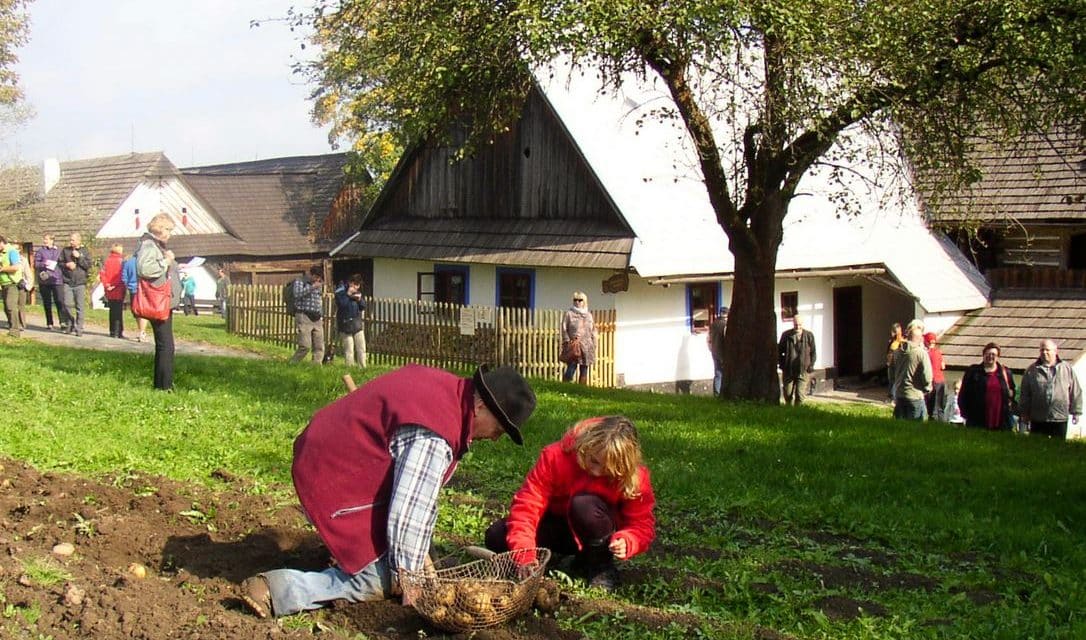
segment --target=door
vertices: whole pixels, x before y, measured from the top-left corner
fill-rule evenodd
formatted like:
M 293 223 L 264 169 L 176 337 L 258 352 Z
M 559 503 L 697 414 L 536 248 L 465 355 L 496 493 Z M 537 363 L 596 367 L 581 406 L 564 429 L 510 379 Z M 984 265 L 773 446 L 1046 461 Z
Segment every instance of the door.
M 834 287 L 833 298 L 834 359 L 836 364 L 838 377 L 859 375 L 863 372 L 862 289 L 859 285 L 847 287 Z

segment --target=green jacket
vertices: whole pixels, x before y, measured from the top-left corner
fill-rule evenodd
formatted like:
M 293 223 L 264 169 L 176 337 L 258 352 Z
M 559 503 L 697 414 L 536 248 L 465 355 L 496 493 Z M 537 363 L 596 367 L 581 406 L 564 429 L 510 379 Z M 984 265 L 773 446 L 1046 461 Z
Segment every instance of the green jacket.
M 932 365 L 927 351 L 923 346 L 903 341 L 893 360 L 896 397 L 913 401 L 924 399 L 924 395 L 932 390 Z
M 6 250 L 0 253 L 0 270 L 13 265 L 19 265 L 22 259 L 17 249 L 13 247 L 9 246 Z M 17 284 L 23 280 L 23 274 L 21 268 L 14 273 L 8 273 L 0 271 L 0 287 L 6 287 L 15 284 Z

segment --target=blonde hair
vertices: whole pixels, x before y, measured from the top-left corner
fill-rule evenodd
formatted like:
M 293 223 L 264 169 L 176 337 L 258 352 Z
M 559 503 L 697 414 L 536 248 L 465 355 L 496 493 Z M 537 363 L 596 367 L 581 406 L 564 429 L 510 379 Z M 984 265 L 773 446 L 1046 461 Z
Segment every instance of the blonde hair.
M 588 302 L 588 298 L 587 294 L 582 291 L 574 291 L 572 297 L 575 298 L 583 298 L 587 308 Z
M 605 476 L 615 481 L 625 499 L 633 499 L 640 495 L 640 478 L 639 471 L 642 464 L 642 454 L 638 433 L 632 422 L 624 416 L 605 416 L 585 419 L 574 425 L 569 431 L 574 435 L 573 441 L 566 450 L 576 453 L 578 463 L 583 469 L 587 469 L 590 460 L 594 458 L 599 460 Z
M 124 253 L 124 249 L 123 244 L 117 243 L 112 245 L 111 250 L 112 253 L 122 254 Z
M 150 220 L 147 225 L 147 231 L 155 236 L 159 236 L 164 231 L 171 231 L 175 228 L 175 224 L 171 217 L 165 213 L 159 213 Z

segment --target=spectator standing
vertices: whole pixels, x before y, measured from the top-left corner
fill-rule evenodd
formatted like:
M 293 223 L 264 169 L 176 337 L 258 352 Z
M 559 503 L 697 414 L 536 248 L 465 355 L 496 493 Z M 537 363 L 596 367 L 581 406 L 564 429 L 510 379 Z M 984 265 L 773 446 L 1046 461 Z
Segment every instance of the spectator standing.
M 1082 410 L 1082 398 L 1081 387 L 1070 364 L 1058 357 L 1058 346 L 1051 338 L 1041 341 L 1039 358 L 1025 371 L 1022 381 L 1020 408 L 1022 419 L 1030 424 L 1030 433 L 1062 439 L 1066 439 L 1068 419 L 1077 426 Z
M 19 288 L 23 277 L 23 273 L 20 255 L 16 243 L 8 241 L 6 237 L 0 235 L 0 289 L 2 293 L 5 312 L 9 325 L 9 337 L 20 338 L 22 329 L 22 320 L 25 304 L 25 292 Z
M 122 264 L 122 279 L 129 293 L 130 309 L 131 307 L 131 301 L 135 298 L 138 287 L 138 280 L 135 254 L 124 260 Z M 137 339 L 138 343 L 147 341 L 146 328 L 147 320 L 136 315 L 133 310 L 132 315 L 136 318 L 138 332 Z
M 47 326 L 47 330 L 52 331 L 57 328 L 62 331 L 66 330 L 70 320 L 67 309 L 64 303 L 64 284 L 61 261 L 61 249 L 55 245 L 53 234 L 44 234 L 43 239 L 43 245 L 36 251 L 34 259 L 35 270 L 38 275 L 38 287 L 44 309 Z M 55 325 L 53 313 L 54 306 L 57 313 Z
M 109 331 L 110 337 L 124 339 L 123 312 L 124 298 L 127 290 L 123 278 L 123 246 L 119 244 L 114 244 L 99 273 L 99 278 L 104 290 L 104 295 L 109 312 Z
M 997 430 L 1008 430 L 1012 428 L 1012 404 L 1016 391 L 1016 387 L 1013 374 L 999 362 L 1001 349 L 995 342 L 986 344 L 982 353 L 982 362 L 970 366 L 963 375 L 961 389 L 958 399 L 958 405 L 967 426 Z
M 220 265 L 217 270 L 216 289 L 216 303 L 220 314 L 225 320 L 227 312 L 227 297 L 229 284 L 229 279 L 225 267 Z
M 181 286 L 177 271 L 177 266 L 173 252 L 166 247 L 175 225 L 172 219 L 166 213 L 159 213 L 150 220 L 147 226 L 147 232 L 142 236 L 136 256 L 137 276 L 158 287 L 168 282 L 171 297 L 169 314 L 165 320 L 150 320 L 155 341 L 154 375 L 153 382 L 155 390 L 173 390 L 174 352 L 174 339 L 172 329 L 172 311 L 179 303 Z
M 927 412 L 929 419 L 942 421 L 944 408 L 946 404 L 945 373 L 945 363 L 943 355 L 938 346 L 936 333 L 929 332 L 924 334 L 924 344 L 931 362 L 932 372 L 932 389 L 925 397 Z
M 923 343 L 924 325 L 920 320 L 914 319 L 907 327 L 905 333 L 906 340 L 901 343 L 894 356 L 894 381 L 895 397 L 894 418 L 907 420 L 923 420 L 926 415 L 925 395 L 932 389 L 932 364 Z
M 596 332 L 594 326 L 594 318 L 588 308 L 588 296 L 582 291 L 574 291 L 572 298 L 572 305 L 563 316 L 560 329 L 563 350 L 570 343 L 575 340 L 579 341 L 581 349 L 581 357 L 579 361 L 567 363 L 563 376 L 563 381 L 572 382 L 575 373 L 579 374 L 578 379 L 579 384 L 587 384 L 589 368 L 594 364 L 596 352 Z
M 797 405 L 802 403 L 806 397 L 810 382 L 810 375 L 817 357 L 816 348 L 813 334 L 804 328 L 804 317 L 798 313 L 793 316 L 793 328 L 782 333 L 778 346 L 778 365 L 782 373 L 784 404 Z
M 348 280 L 335 289 L 335 298 L 337 306 L 337 330 L 341 337 L 342 347 L 347 366 L 351 367 L 357 365 L 364 368 L 367 366 L 367 358 L 364 325 L 364 313 L 366 308 L 362 293 L 363 280 L 361 274 L 352 274 Z
M 889 402 L 894 402 L 896 398 L 896 393 L 894 383 L 895 374 L 894 371 L 894 359 L 904 340 L 901 324 L 895 322 L 890 327 L 890 338 L 887 349 L 886 360 L 887 379 L 889 398 Z
M 241 586 L 242 599 L 258 617 L 284 616 L 321 607 L 338 599 L 354 602 L 381 599 L 399 594 L 402 573 L 424 570 L 436 519 L 440 489 L 475 440 L 498 440 L 504 432 L 518 445 L 523 445 L 521 430 L 536 406 L 536 397 L 528 384 L 512 367 L 479 368 L 470 380 L 444 371 L 418 365 L 410 365 L 378 377 L 315 413 L 305 431 L 295 440 L 292 476 L 299 501 L 335 561 L 335 565 L 316 573 L 281 568 L 246 579 Z M 404 604 L 411 605 L 411 594 L 405 594 Z
M 182 289 L 183 293 L 181 299 L 184 315 L 192 315 L 197 316 L 198 314 L 195 303 L 195 299 L 196 283 L 195 278 L 187 269 L 181 273 Z
M 61 250 L 61 261 L 64 284 L 64 303 L 70 318 L 67 332 L 81 338 L 84 329 L 86 294 L 86 288 L 91 262 L 91 257 L 89 252 L 83 244 L 81 234 L 76 232 L 70 235 L 69 246 Z
M 296 363 L 303 360 L 307 352 L 312 351 L 312 362 L 318 365 L 322 364 L 324 356 L 324 340 L 322 300 L 323 270 L 321 266 L 312 266 L 306 279 L 296 279 L 293 284 L 295 319 L 297 331 L 297 348 L 290 361 Z
M 729 307 L 721 306 L 709 329 L 708 342 L 714 365 L 713 391 L 715 396 L 720 396 L 722 387 L 723 375 L 724 341 L 729 311 Z

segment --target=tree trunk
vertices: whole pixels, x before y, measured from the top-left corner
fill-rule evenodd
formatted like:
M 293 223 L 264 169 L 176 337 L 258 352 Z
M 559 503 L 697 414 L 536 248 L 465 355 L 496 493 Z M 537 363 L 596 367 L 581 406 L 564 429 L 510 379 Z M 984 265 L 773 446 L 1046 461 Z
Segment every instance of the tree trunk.
M 780 383 L 777 371 L 777 352 L 775 282 L 777 254 L 782 234 L 781 225 L 785 210 L 776 197 L 763 202 L 750 218 L 758 223 L 751 226 L 750 242 L 730 242 L 730 248 L 734 256 L 735 276 L 724 344 L 723 379 L 721 394 L 722 398 L 758 400 L 776 404 L 780 399 Z

